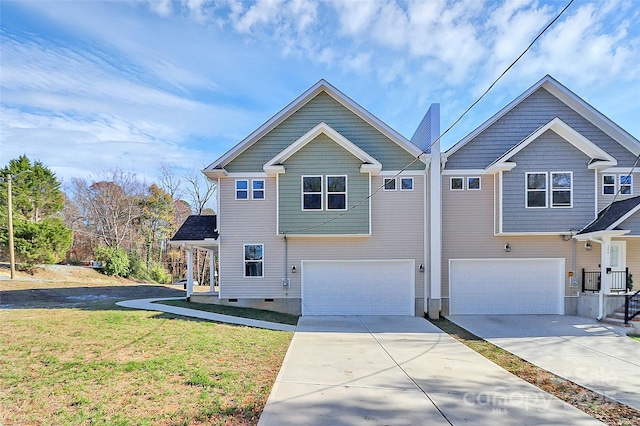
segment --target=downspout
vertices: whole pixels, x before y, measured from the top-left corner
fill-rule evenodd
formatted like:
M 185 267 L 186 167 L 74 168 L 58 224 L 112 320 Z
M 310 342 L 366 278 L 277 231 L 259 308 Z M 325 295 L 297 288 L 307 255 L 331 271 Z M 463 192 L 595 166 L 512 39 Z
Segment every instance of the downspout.
M 290 287 L 290 281 L 288 275 L 288 241 L 286 233 L 286 231 L 283 235 L 284 245 L 285 243 L 284 254 L 284 277 L 282 281 L 282 285 L 284 289 L 288 290 Z M 288 294 L 288 291 L 285 293 Z

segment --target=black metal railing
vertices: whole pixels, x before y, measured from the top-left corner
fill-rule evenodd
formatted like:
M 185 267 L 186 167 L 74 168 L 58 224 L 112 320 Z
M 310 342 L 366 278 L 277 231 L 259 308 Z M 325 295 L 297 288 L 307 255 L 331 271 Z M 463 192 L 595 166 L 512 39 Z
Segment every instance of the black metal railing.
M 601 271 L 586 271 L 583 267 L 582 272 L 582 292 L 589 291 L 598 292 L 601 288 Z M 611 275 L 611 280 L 610 291 L 615 292 L 626 292 L 629 272 L 628 267 L 623 271 L 615 271 L 609 270 L 608 275 Z
M 601 288 L 601 275 L 599 271 L 595 272 L 588 272 L 583 267 L 582 272 L 582 292 L 589 291 L 598 292 Z
M 636 316 L 640 314 L 640 289 L 633 294 L 625 296 L 625 325 L 630 321 Z
M 627 292 L 628 268 L 623 271 L 610 271 L 611 279 L 611 285 L 610 290 L 613 292 Z

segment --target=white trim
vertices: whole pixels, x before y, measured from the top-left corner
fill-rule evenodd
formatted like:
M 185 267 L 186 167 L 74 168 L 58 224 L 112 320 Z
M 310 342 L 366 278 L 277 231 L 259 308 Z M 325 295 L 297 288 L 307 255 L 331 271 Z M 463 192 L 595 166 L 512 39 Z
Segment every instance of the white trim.
M 472 191 L 480 191 L 482 188 L 482 180 L 480 176 L 467 176 L 466 178 L 466 182 L 467 190 Z M 469 180 L 471 179 L 478 179 L 478 188 L 471 188 L 469 185 Z
M 515 236 L 513 237 L 520 236 L 551 236 L 568 235 L 570 231 L 566 231 L 562 232 L 503 232 L 495 234 L 495 236 Z
M 372 176 L 370 172 L 368 175 L 368 195 L 369 199 L 367 205 L 368 203 L 368 235 L 370 236 L 372 233 L 372 204 L 371 200 L 372 192 Z
M 640 142 L 627 132 L 572 92 L 549 75 L 548 74 L 503 108 L 462 139 L 447 151 L 443 156 L 448 157 L 452 155 L 477 136 L 497 121 L 522 102 L 541 87 L 550 92 L 550 93 L 611 137 L 636 156 L 640 154 Z
M 244 201 L 250 200 L 251 198 L 250 179 L 235 179 L 234 182 L 234 194 L 235 200 Z M 241 191 L 246 191 L 248 197 L 244 198 L 238 198 L 238 192 Z M 246 182 L 247 188 L 245 189 L 239 189 L 238 186 L 238 182 Z
M 497 233 L 494 226 L 494 233 L 497 234 L 502 233 L 503 225 L 503 198 L 502 194 L 503 188 L 503 170 L 498 173 L 499 179 L 498 186 L 499 184 L 499 192 L 498 196 L 499 196 L 498 206 L 499 210 L 498 215 L 499 215 L 498 220 L 498 226 Z M 498 192 L 494 186 L 494 191 Z M 495 202 L 494 204 L 494 210 L 495 208 Z M 494 196 L 495 198 L 495 193 Z
M 431 156 L 423 154 L 421 150 L 408 140 L 337 89 L 325 80 L 321 79 L 245 138 L 204 169 L 208 172 L 225 166 L 257 141 L 288 118 L 323 91 L 339 103 L 373 127 L 395 143 L 415 157 L 419 157 L 424 163 Z
M 279 199 L 280 192 L 279 189 L 279 175 L 277 175 L 275 180 L 276 182 L 276 207 L 275 205 L 276 211 L 276 221 L 275 225 L 276 235 L 278 236 L 280 235 L 279 220 L 279 216 L 280 212 L 279 207 L 280 206 Z
M 569 208 L 573 208 L 573 193 L 574 195 L 573 187 L 574 189 L 573 180 L 573 171 L 550 171 L 549 174 L 549 197 L 550 197 L 549 202 L 549 207 L 556 209 Z M 554 188 L 553 187 L 553 175 L 556 174 L 567 174 L 567 172 L 570 176 L 571 185 L 569 189 L 570 195 L 570 203 L 568 206 L 564 205 L 554 206 L 553 199 Z M 555 191 L 564 192 L 568 189 L 558 188 L 560 189 L 555 189 Z
M 389 192 L 396 191 L 398 188 L 396 176 L 391 178 L 383 178 L 383 191 Z M 393 181 L 394 182 L 394 186 L 393 189 L 387 189 L 387 181 L 389 182 Z
M 449 190 L 452 191 L 464 191 L 465 187 L 465 178 L 460 176 L 451 176 L 449 182 Z M 453 188 L 453 186 L 452 184 L 454 179 L 460 179 L 462 184 L 462 187 L 460 188 Z
M 325 204 L 327 212 L 334 211 L 346 211 L 348 208 L 348 175 L 325 175 L 324 178 L 326 183 L 324 192 L 326 197 Z M 345 192 L 329 192 L 329 187 L 328 180 L 330 177 L 333 178 L 337 177 L 338 178 L 344 177 L 345 183 Z M 345 199 L 345 207 L 341 209 L 333 209 L 329 208 L 329 194 L 344 195 Z
M 264 243 L 243 243 L 242 260 L 242 268 L 243 278 L 250 279 L 260 279 L 265 277 L 265 247 Z M 262 246 L 262 258 L 258 261 L 246 260 L 245 258 L 246 246 Z M 246 262 L 262 262 L 262 275 L 258 276 L 246 276 Z
M 640 167 L 634 167 L 636 168 L 628 167 L 624 167 L 621 166 L 617 167 L 613 167 L 606 169 L 606 173 L 623 174 L 636 173 L 640 173 Z
M 251 179 L 251 200 L 255 200 L 262 201 L 266 199 L 266 179 L 262 178 L 264 179 Z M 263 189 L 254 189 L 253 184 L 255 182 L 259 182 L 257 181 L 262 181 L 263 185 Z M 262 191 L 263 193 L 263 197 L 261 198 L 255 198 L 254 193 L 254 192 L 258 191 L 256 192 Z
M 350 141 L 330 126 L 324 122 L 321 122 L 314 127 L 283 150 L 263 165 L 263 169 L 267 174 L 272 173 L 284 173 L 284 167 L 281 165 L 288 160 L 293 155 L 321 134 L 324 134 L 362 162 L 366 171 L 374 173 L 379 172 L 382 168 L 382 164 L 355 144 Z
M 595 163 L 589 165 L 589 168 L 597 168 L 605 166 L 609 167 L 617 164 L 617 160 L 612 156 L 575 130 L 558 117 L 556 117 L 536 130 L 519 143 L 514 146 L 500 157 L 489 165 L 486 169 L 491 170 L 509 164 L 509 166 L 516 163 L 508 163 L 509 158 L 510 159 L 536 140 L 547 131 L 551 130 L 592 159 L 606 160 Z
M 414 189 L 415 182 L 413 177 L 411 177 L 399 176 L 400 184 L 398 188 L 399 191 L 413 191 Z M 411 188 L 407 189 L 403 189 L 402 186 L 402 181 L 406 179 L 411 181 Z
M 629 196 L 634 195 L 634 181 L 633 174 L 628 174 L 624 175 L 618 175 L 618 183 L 619 187 L 620 195 L 624 195 Z M 628 178 L 632 181 L 628 184 L 623 184 L 621 178 L 625 177 L 623 178 Z M 622 187 L 624 186 L 628 186 L 630 192 L 628 193 L 623 193 L 622 191 Z
M 371 232 L 365 234 L 361 233 L 355 234 L 291 234 L 287 233 L 287 238 L 340 238 L 361 237 L 365 237 L 367 238 L 372 236 Z
M 453 176 L 466 175 L 480 175 L 493 174 L 484 169 L 450 169 L 448 170 L 446 169 L 442 171 L 442 175 L 448 176 L 453 175 Z
M 380 176 L 386 177 L 389 176 L 395 177 L 396 176 L 417 176 L 419 177 L 424 175 L 425 170 L 427 170 L 426 168 L 422 170 L 384 170 L 377 174 Z
M 632 231 L 629 230 L 599 230 L 601 231 L 596 231 L 588 233 L 577 235 L 573 237 L 580 241 L 586 241 L 588 240 L 600 243 L 602 242 L 594 240 L 603 236 L 614 237 L 620 237 L 624 236 Z
M 301 187 L 300 185 L 301 193 L 301 211 L 324 211 L 324 175 L 301 175 Z M 318 192 L 312 192 L 306 193 L 304 190 L 304 178 L 320 178 L 321 184 L 321 189 L 319 193 L 321 198 L 321 205 L 319 209 L 304 209 L 304 194 L 318 194 Z
M 601 174 L 602 179 L 601 180 L 601 195 L 606 196 L 615 196 L 616 194 L 618 185 L 617 184 L 618 180 L 617 176 L 619 175 L 612 173 L 603 174 L 605 173 Z M 610 194 L 604 193 L 605 185 L 604 181 L 605 177 L 611 177 L 611 175 L 614 179 L 614 180 L 613 184 L 605 184 L 608 186 L 613 186 L 613 193 Z
M 525 183 L 524 181 L 525 190 L 524 205 L 525 209 L 540 209 L 549 207 L 549 176 L 547 172 L 525 172 Z M 536 192 L 543 192 L 538 189 L 528 189 L 528 176 L 533 174 L 545 175 L 545 190 L 544 188 L 545 196 L 545 206 L 531 206 L 533 207 L 528 206 L 528 195 L 529 191 Z

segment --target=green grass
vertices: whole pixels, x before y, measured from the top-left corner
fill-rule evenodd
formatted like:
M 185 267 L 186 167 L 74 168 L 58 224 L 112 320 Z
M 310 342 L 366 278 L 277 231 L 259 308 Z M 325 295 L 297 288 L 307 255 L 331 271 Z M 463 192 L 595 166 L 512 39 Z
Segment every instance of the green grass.
M 220 425 L 255 424 L 263 408 L 292 336 L 288 333 L 185 319 L 171 315 L 145 311 L 68 309 L 20 309 L 0 311 L 0 424 L 34 424 L 169 425 L 209 424 Z
M 635 340 L 640 341 L 640 335 L 631 335 L 628 337 L 630 337 Z
M 269 311 L 247 308 L 208 304 L 189 302 L 182 300 L 170 300 L 168 301 L 155 302 L 157 303 L 203 311 L 208 312 L 253 319 L 265 321 L 292 325 L 296 325 L 300 316 Z

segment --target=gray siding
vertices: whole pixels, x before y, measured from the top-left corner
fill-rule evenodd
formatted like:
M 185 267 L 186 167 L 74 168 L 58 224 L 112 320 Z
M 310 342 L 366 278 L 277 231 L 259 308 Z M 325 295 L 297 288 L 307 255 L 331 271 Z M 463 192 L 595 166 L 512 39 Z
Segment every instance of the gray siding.
M 595 218 L 595 193 L 593 187 L 595 171 L 586 168 L 590 159 L 582 152 L 553 132 L 549 130 L 509 160 L 518 164 L 510 171 L 503 173 L 502 205 L 503 219 L 503 233 L 519 232 L 564 232 L 581 229 Z M 525 208 L 526 197 L 525 182 L 527 172 L 573 172 L 573 208 L 551 208 L 551 180 L 548 176 L 548 208 Z
M 618 226 L 618 228 L 626 230 L 631 230 L 629 236 L 640 236 L 640 210 L 633 215 Z M 635 255 L 640 259 L 640 252 Z M 638 287 L 640 288 L 640 284 Z
M 330 235 L 335 234 L 369 234 L 369 202 L 367 198 L 369 194 L 369 173 L 360 173 L 361 161 L 325 135 L 320 135 L 301 149 L 284 163 L 286 172 L 279 177 L 279 233 L 296 234 Z M 347 206 L 354 209 L 346 212 L 339 210 L 326 210 L 326 184 L 324 188 L 324 211 L 302 211 L 301 175 L 322 175 L 324 182 L 327 175 L 347 175 Z
M 615 175 L 618 180 L 620 175 L 626 175 L 626 173 L 615 172 L 605 171 L 607 170 L 598 173 L 597 189 L 598 197 L 598 211 L 600 211 L 608 205 L 614 201 L 618 201 L 640 195 L 640 173 L 633 173 L 632 175 L 633 183 L 632 187 L 633 193 L 628 195 L 623 194 L 611 195 L 604 195 L 602 187 L 602 175 Z
M 622 146 L 543 88 L 540 88 L 448 158 L 446 165 L 447 169 L 463 169 L 484 168 L 501 156 L 536 130 L 557 116 L 570 126 L 618 160 L 618 165 L 627 167 L 633 164 L 635 157 Z
M 230 172 L 261 172 L 264 164 L 319 123 L 323 121 L 383 164 L 383 169 L 390 170 L 400 170 L 413 161 L 414 157 L 356 115 L 350 111 L 325 92 L 323 91 L 227 165 L 225 169 Z M 426 166 L 421 162 L 416 162 L 408 169 L 413 170 L 421 170 Z

